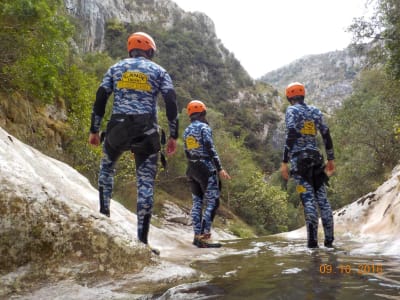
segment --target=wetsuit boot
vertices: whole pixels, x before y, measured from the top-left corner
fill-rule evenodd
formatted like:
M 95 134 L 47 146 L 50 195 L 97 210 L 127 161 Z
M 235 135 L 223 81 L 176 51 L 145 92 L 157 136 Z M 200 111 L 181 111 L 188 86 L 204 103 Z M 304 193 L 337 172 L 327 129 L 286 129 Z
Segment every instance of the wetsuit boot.
M 317 234 L 317 230 L 313 224 L 309 223 L 308 225 L 307 223 L 307 228 L 308 238 L 307 247 L 310 248 L 319 248 L 318 244 L 318 240 L 316 238 Z
M 150 221 L 151 217 L 150 215 L 146 215 L 143 220 L 143 224 L 141 229 L 140 230 L 138 225 L 138 239 L 143 243 L 147 245 L 148 245 L 148 235 L 150 227 Z M 150 249 L 154 254 L 159 255 L 160 255 L 160 251 L 157 249 L 153 248 L 149 246 Z
M 220 243 L 214 242 L 211 241 L 211 234 L 209 233 L 205 233 L 207 234 L 195 235 L 193 242 L 193 245 L 197 246 L 199 248 L 220 248 L 222 245 Z
M 324 246 L 328 248 L 334 248 L 333 244 L 334 236 L 333 223 L 329 224 L 324 224 L 324 228 L 325 236 Z
M 104 195 L 103 194 L 103 187 L 100 187 L 99 190 L 100 206 L 100 213 L 107 216 L 108 217 L 110 217 L 110 212 L 109 207 L 105 207 Z

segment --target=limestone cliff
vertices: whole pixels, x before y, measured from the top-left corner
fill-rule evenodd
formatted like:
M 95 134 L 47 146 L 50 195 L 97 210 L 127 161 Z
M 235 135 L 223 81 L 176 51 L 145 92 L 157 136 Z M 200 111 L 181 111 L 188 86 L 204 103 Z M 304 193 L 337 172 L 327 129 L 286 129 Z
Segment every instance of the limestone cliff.
M 131 1 L 133 0 L 64 0 L 66 9 L 70 14 L 78 19 L 82 26 L 82 30 L 79 34 L 78 38 L 78 42 L 84 52 L 93 51 L 105 50 L 105 28 L 108 21 L 115 20 L 127 24 L 136 24 L 143 23 L 156 24 L 166 30 L 172 28 L 177 20 L 184 19 L 189 19 L 194 25 L 199 24 L 203 27 L 208 28 L 202 32 L 211 38 L 216 38 L 214 24 L 211 19 L 204 14 L 200 13 L 186 13 L 171 0 Z
M 333 113 L 336 108 L 340 107 L 342 103 L 352 92 L 352 85 L 357 76 L 362 69 L 366 58 L 365 53 L 366 49 L 360 48 L 355 49 L 352 45 L 348 48 L 321 54 L 304 56 L 287 65 L 263 75 L 260 80 L 271 84 L 279 88 L 280 91 L 284 92 L 285 87 L 291 82 L 299 81 L 305 84 L 307 93 L 306 99 L 309 103 L 313 103 L 327 111 L 329 113 Z

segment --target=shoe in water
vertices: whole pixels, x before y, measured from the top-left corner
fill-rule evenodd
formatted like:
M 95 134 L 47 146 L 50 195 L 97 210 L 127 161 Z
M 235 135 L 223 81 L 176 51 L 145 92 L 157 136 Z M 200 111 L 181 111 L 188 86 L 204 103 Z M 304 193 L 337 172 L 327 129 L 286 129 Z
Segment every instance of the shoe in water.
M 307 247 L 312 249 L 319 248 L 318 243 L 317 241 L 308 241 L 307 246 Z
M 197 246 L 199 248 L 219 248 L 222 246 L 221 244 L 216 242 L 212 242 L 210 239 L 211 236 L 208 232 L 208 234 L 199 235 L 195 235 L 193 242 L 193 245 Z
M 330 248 L 334 248 L 333 243 L 333 241 L 325 241 L 324 244 L 325 247 Z

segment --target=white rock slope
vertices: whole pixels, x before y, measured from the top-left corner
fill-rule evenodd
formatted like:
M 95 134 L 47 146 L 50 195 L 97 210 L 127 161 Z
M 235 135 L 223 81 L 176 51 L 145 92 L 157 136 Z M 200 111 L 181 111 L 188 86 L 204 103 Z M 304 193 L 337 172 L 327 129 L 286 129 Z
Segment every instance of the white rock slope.
M 153 255 L 149 249 L 137 240 L 137 216 L 115 201 L 111 200 L 111 219 L 99 214 L 98 192 L 87 179 L 70 166 L 49 157 L 23 143 L 0 128 L 0 297 L 21 291 L 32 290 L 43 283 L 64 280 L 72 280 L 72 284 L 85 286 L 89 283 L 95 284 L 107 279 L 129 278 L 130 284 L 134 281 L 138 289 L 144 286 L 149 290 L 149 282 L 162 285 L 166 282 L 170 285 L 183 279 L 199 275 L 196 271 L 187 266 L 191 260 L 205 256 L 209 258 L 221 255 L 226 251 L 211 249 L 197 249 L 191 244 L 193 237 L 191 226 L 179 226 L 172 222 L 166 222 L 161 229 L 151 225 L 149 240 L 152 245 L 161 250 L 161 257 Z M 235 238 L 231 235 L 223 232 L 214 232 L 214 237 L 222 239 Z M 56 294 L 58 289 L 49 288 Z M 48 288 L 45 293 L 53 295 Z

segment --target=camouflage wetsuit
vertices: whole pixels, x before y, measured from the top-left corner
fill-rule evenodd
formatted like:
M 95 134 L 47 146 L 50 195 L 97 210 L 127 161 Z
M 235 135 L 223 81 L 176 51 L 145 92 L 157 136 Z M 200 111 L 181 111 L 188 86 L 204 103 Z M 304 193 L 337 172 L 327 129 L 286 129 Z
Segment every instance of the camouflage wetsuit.
M 318 243 L 317 235 L 318 231 L 318 212 L 317 205 L 319 206 L 325 237 L 325 244 L 333 243 L 334 235 L 334 230 L 333 217 L 331 207 L 327 199 L 327 194 L 325 184 L 327 177 L 324 171 L 324 163 L 323 158 L 318 149 L 316 136 L 318 131 L 321 133 L 325 147 L 328 160 L 334 160 L 334 154 L 333 145 L 328 126 L 325 123 L 321 111 L 313 106 L 309 106 L 302 102 L 288 107 L 285 120 L 286 124 L 286 140 L 283 157 L 283 162 L 287 163 L 290 158 L 291 174 L 297 184 L 296 190 L 300 195 L 303 204 L 308 237 L 308 247 L 316 247 Z
M 176 97 L 172 81 L 168 73 L 160 66 L 145 57 L 125 58 L 108 69 L 96 94 L 96 99 L 93 109 L 91 127 L 91 133 L 99 132 L 101 122 L 105 112 L 106 103 L 110 95 L 114 92 L 114 99 L 111 118 L 107 125 L 107 133 L 103 148 L 103 157 L 101 161 L 99 178 L 100 208 L 101 212 L 109 215 L 109 207 L 112 194 L 115 171 L 115 164 L 122 152 L 131 150 L 135 155 L 137 186 L 137 203 L 138 237 L 143 243 L 147 243 L 147 237 L 152 213 L 154 181 L 156 175 L 159 145 L 156 100 L 160 91 L 166 104 L 166 112 L 169 123 L 170 136 L 176 139 L 178 135 L 178 126 Z M 154 138 L 148 139 L 149 135 Z
M 217 209 L 219 205 L 219 198 L 220 194 L 218 176 L 217 174 L 222 168 L 220 160 L 214 145 L 211 128 L 205 123 L 199 120 L 195 120 L 185 129 L 183 137 L 185 153 L 188 159 L 188 163 L 187 176 L 190 178 L 193 204 L 192 211 L 193 228 L 195 235 L 210 233 L 212 223 Z M 206 206 L 203 214 L 203 206 L 204 202 Z

